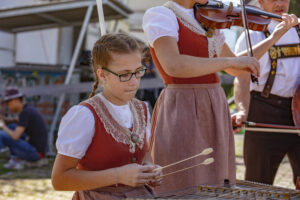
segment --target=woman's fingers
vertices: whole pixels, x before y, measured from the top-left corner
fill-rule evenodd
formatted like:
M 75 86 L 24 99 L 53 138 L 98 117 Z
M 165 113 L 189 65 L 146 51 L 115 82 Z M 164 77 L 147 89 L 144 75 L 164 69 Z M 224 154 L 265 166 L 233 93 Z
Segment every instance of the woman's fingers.
M 253 75 L 256 77 L 259 77 L 260 75 L 260 71 L 259 62 L 254 58 L 252 58 L 252 59 L 248 65 L 248 67 Z

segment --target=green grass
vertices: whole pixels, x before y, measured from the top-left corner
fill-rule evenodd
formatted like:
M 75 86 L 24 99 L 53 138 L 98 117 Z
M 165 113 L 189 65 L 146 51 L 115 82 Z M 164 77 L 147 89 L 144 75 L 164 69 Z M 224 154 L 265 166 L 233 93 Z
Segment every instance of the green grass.
M 0 155 L 0 179 L 25 179 L 29 178 L 32 179 L 49 178 L 51 177 L 51 173 L 54 160 L 54 158 L 52 157 L 48 158 L 49 162 L 48 165 L 47 165 L 40 167 L 34 167 L 36 168 L 30 167 L 32 168 L 25 167 L 25 169 L 21 170 L 6 169 L 2 166 L 9 161 L 9 157 L 7 156 Z

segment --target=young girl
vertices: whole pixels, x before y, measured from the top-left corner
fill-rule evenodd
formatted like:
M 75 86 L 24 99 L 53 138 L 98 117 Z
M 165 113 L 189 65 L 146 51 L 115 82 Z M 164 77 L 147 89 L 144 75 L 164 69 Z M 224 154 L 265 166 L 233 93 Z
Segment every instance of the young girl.
M 58 154 L 55 161 L 52 174 L 52 179 L 53 187 L 57 190 L 71 190 L 78 191 L 74 194 L 73 199 L 120 199 L 142 195 L 151 197 L 152 193 L 144 186 L 147 184 L 154 186 L 159 185 L 161 181 L 158 177 L 161 176 L 161 171 L 151 172 L 157 167 L 152 164 L 150 157 L 147 152 L 147 139 L 150 135 L 149 114 L 146 105 L 142 102 L 134 98 L 135 94 L 139 87 L 140 79 L 144 74 L 146 69 L 141 63 L 141 56 L 136 41 L 125 34 L 107 34 L 99 39 L 95 44 L 92 53 L 92 62 L 95 79 L 94 87 L 90 98 L 76 106 L 72 107 L 63 118 L 60 125 L 58 134 L 57 145 Z M 103 92 L 94 96 L 95 92 L 100 81 L 103 83 Z
M 223 70 L 233 75 L 238 75 L 241 71 L 246 70 L 259 77 L 259 64 L 255 58 L 245 57 L 236 57 L 224 42 L 224 37 L 216 30 L 212 37 L 207 37 L 207 31 L 195 20 L 193 7 L 196 2 L 205 4 L 208 0 L 175 0 L 167 2 L 164 6 L 152 7 L 144 14 L 143 27 L 149 42 L 154 62 L 166 86 L 162 92 L 157 102 L 153 113 L 150 145 L 154 162 L 162 166 L 181 160 L 199 153 L 206 148 L 211 147 L 215 150 L 212 155 L 216 159 L 214 163 L 208 166 L 201 166 L 165 177 L 162 186 L 155 188 L 158 192 L 163 192 L 201 184 L 214 184 L 223 183 L 225 179 L 229 179 L 231 183 L 235 184 L 235 162 L 234 145 L 230 115 L 225 95 L 216 72 Z M 164 173 L 172 172 L 183 168 L 201 163 L 206 158 L 202 157 L 167 169 Z

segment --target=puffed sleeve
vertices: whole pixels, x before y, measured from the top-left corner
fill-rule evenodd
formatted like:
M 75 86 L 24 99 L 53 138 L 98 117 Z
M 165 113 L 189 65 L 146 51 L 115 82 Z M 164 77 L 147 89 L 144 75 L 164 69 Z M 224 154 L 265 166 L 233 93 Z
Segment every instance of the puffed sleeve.
M 159 7 L 155 7 L 148 9 L 144 15 L 143 20 L 143 29 L 146 36 L 151 47 L 152 46 L 153 48 L 153 44 L 155 40 L 159 38 L 164 36 L 168 36 L 173 37 L 178 41 L 178 33 L 179 27 L 177 19 L 175 15 L 170 9 L 163 6 L 157 6 Z
M 64 116 L 61 121 L 59 128 L 57 142 L 56 140 L 56 145 L 58 153 L 67 156 L 75 158 L 80 159 L 85 155 L 86 151 L 90 144 L 94 135 L 95 127 L 95 123 L 93 115 L 91 111 L 87 107 L 79 105 L 76 105 L 71 108 Z

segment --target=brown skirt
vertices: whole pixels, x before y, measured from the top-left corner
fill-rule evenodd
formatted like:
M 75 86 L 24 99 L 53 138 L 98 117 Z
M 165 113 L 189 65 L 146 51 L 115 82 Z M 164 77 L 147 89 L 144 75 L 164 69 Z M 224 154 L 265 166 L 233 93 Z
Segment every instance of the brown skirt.
M 152 189 L 146 186 L 138 187 L 130 187 L 128 186 L 116 187 L 110 186 L 112 187 L 97 188 L 99 189 L 90 190 L 76 191 L 73 196 L 72 200 L 119 200 L 129 198 L 136 198 L 140 197 L 147 198 L 153 198 L 154 196 Z
M 150 143 L 151 153 L 156 164 L 163 166 L 189 157 L 199 153 L 204 149 L 210 147 L 214 149 L 214 152 L 208 156 L 203 156 L 163 170 L 164 174 L 198 164 L 209 157 L 213 157 L 215 162 L 207 166 L 203 165 L 172 175 L 164 177 L 162 185 L 155 188 L 155 192 L 159 193 L 177 190 L 192 186 L 196 186 L 200 184 L 222 184 L 226 178 L 233 184 L 235 183 L 235 162 L 234 141 L 229 110 L 226 98 L 223 90 L 220 84 L 178 84 L 174 85 L 168 85 L 163 90 L 155 106 L 152 121 L 152 131 Z

